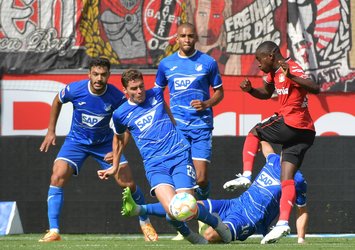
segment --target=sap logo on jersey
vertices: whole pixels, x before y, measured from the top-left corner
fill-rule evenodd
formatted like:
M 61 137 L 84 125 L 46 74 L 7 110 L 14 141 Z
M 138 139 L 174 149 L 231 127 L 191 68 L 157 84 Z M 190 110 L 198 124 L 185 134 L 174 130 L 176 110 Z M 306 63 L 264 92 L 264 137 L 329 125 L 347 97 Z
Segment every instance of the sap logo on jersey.
M 264 172 L 260 174 L 258 179 L 255 181 L 262 186 L 273 186 L 280 185 L 280 182 L 276 180 L 272 177 L 266 173 Z
M 104 119 L 104 117 L 95 116 L 84 114 L 82 114 L 82 123 L 90 127 L 92 127 L 99 123 L 100 121 Z
M 155 115 L 156 110 L 154 110 L 150 112 L 136 120 L 135 123 L 140 130 L 141 131 L 143 131 L 151 125 Z
M 196 78 L 197 77 L 183 77 L 181 78 L 175 78 L 174 80 L 174 84 L 175 90 L 182 90 L 187 89 Z

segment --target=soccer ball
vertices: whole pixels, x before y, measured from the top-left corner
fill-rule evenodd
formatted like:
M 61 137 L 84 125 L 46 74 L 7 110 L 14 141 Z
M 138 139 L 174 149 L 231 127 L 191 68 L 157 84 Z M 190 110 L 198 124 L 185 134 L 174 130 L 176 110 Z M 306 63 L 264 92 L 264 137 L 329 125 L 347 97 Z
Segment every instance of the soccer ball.
M 174 196 L 169 205 L 169 209 L 170 213 L 174 216 L 176 220 L 185 222 L 191 219 L 197 214 L 198 208 L 197 202 L 196 200 L 191 194 L 187 193 L 179 193 Z

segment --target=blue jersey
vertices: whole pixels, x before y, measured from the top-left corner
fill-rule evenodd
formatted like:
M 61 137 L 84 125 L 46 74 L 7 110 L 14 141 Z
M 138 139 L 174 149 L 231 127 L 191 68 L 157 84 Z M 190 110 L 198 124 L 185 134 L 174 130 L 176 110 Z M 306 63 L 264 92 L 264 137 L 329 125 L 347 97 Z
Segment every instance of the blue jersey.
M 146 98 L 144 102 L 138 105 L 128 100 L 127 102 L 121 105 L 118 109 L 114 111 L 112 119 L 114 128 L 116 134 L 123 134 L 127 128 L 134 139 L 143 159 L 146 169 L 150 166 L 158 165 L 162 162 L 175 156 L 186 150 L 190 150 L 189 144 L 182 134 L 176 129 L 164 107 L 164 101 L 163 90 L 159 88 L 154 88 L 146 91 Z
M 67 138 L 86 145 L 93 145 L 98 144 L 112 140 L 113 133 L 109 125 L 113 111 L 126 101 L 126 98 L 124 94 L 111 84 L 107 84 L 106 90 L 102 95 L 97 95 L 91 92 L 89 80 L 83 80 L 74 82 L 66 86 L 59 94 L 59 100 L 63 103 L 71 102 L 73 105 L 73 111 L 71 128 Z
M 233 240 L 244 240 L 253 234 L 261 234 L 265 235 L 274 219 L 278 216 L 281 193 L 280 175 L 281 173 L 280 156 L 276 154 L 270 154 L 267 158 L 267 162 L 258 175 L 248 190 L 243 193 L 240 197 L 229 200 L 215 201 L 211 200 L 206 203 L 210 206 L 210 212 L 218 212 L 223 222 L 227 224 L 231 230 L 233 238 Z M 300 172 L 298 170 L 295 176 L 296 195 L 297 197 L 296 204 L 300 206 L 305 205 L 305 199 L 306 185 L 305 180 Z
M 222 82 L 216 61 L 208 55 L 196 50 L 194 54 L 188 57 L 183 57 L 177 52 L 168 57 L 164 58 L 159 65 L 156 77 L 156 85 L 163 88 L 168 85 L 170 94 L 170 107 L 179 129 L 188 130 L 206 128 L 213 128 L 213 117 L 212 108 L 208 108 L 203 111 L 198 111 L 190 105 L 192 100 L 199 100 L 204 101 L 210 99 L 210 87 L 217 88 L 222 86 Z

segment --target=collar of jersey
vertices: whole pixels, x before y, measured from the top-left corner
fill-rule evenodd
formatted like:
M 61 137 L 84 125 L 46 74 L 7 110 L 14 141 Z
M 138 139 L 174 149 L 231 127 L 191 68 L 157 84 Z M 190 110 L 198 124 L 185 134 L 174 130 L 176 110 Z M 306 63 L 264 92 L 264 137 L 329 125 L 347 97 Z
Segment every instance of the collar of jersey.
M 139 105 L 133 102 L 129 99 L 127 101 L 128 104 L 133 106 L 137 106 Z
M 194 56 L 197 52 L 198 50 L 195 49 L 194 53 L 192 55 L 188 56 L 184 56 L 180 55 L 179 51 L 177 52 L 178 56 L 178 57 L 183 58 L 190 58 Z

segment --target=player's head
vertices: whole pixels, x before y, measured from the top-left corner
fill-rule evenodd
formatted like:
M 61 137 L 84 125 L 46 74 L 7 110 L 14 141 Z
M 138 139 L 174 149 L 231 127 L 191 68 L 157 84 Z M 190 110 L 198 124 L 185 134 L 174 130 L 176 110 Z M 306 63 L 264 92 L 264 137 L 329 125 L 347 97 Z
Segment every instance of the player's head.
M 144 102 L 146 97 L 145 92 L 145 88 L 142 74 L 139 70 L 133 69 L 129 69 L 122 73 L 121 82 L 123 86 L 123 90 L 126 95 L 128 95 L 129 100 L 137 104 Z
M 195 27 L 190 23 L 183 23 L 178 27 L 177 31 L 176 42 L 178 43 L 179 47 L 179 51 L 180 55 L 185 56 L 189 56 L 194 53 L 195 49 L 195 44 L 197 40 L 197 37 Z
M 91 59 L 91 61 L 89 63 L 89 70 L 93 69 L 91 68 L 94 67 L 106 67 L 109 72 L 110 70 L 110 61 L 106 58 L 102 58 L 98 57 L 100 58 L 95 58 Z
M 261 43 L 256 50 L 255 56 L 259 63 L 259 67 L 263 72 L 268 73 L 275 70 L 278 66 L 278 62 L 282 57 L 280 50 L 277 44 L 271 41 L 268 41 Z
M 95 58 L 90 61 L 89 66 L 89 71 L 88 76 L 90 80 L 90 89 L 93 93 L 97 94 L 101 94 L 102 93 L 106 90 L 106 86 L 110 75 L 110 63 L 108 59 L 104 58 Z

